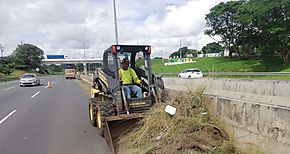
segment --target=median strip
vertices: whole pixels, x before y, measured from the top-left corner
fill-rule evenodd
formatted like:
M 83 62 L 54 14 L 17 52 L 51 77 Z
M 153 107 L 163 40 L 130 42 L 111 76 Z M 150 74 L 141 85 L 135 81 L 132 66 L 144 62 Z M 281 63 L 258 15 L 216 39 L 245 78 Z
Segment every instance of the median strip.
M 15 88 L 15 86 L 14 86 L 12 87 L 10 87 L 3 90 L 5 91 Z
M 15 110 L 14 110 L 11 112 L 0 121 L 0 125 L 1 124 L 11 116 L 17 111 Z
M 41 92 L 39 91 L 37 92 L 33 95 L 30 97 L 33 98 L 39 94 Z

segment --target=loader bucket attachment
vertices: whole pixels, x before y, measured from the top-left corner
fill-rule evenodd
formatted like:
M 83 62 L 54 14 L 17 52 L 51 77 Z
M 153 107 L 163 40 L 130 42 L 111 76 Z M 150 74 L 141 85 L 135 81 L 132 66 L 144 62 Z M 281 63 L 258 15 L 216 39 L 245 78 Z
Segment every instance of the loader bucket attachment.
M 140 119 L 144 117 L 144 114 L 142 113 L 135 113 L 131 114 L 122 114 L 124 115 L 106 117 L 106 122 L 104 136 L 108 144 L 111 148 L 113 154 L 118 153 L 119 146 L 118 143 L 119 139 L 120 141 L 120 136 L 125 134 L 127 133 L 135 127 Z

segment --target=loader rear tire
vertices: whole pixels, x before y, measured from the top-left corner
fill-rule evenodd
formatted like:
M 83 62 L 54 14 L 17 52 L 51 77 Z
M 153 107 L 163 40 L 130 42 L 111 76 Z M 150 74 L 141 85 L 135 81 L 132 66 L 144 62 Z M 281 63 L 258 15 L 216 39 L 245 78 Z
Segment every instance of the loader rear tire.
M 109 102 L 104 101 L 100 101 L 97 103 L 96 110 L 96 119 L 98 128 L 101 136 L 104 137 L 104 135 L 106 124 L 105 118 L 109 116 L 115 115 L 115 110 L 113 104 L 112 104 Z
M 93 127 L 97 127 L 96 114 L 96 106 L 97 100 L 95 98 L 91 98 L 90 100 L 89 107 L 89 115 L 90 121 Z

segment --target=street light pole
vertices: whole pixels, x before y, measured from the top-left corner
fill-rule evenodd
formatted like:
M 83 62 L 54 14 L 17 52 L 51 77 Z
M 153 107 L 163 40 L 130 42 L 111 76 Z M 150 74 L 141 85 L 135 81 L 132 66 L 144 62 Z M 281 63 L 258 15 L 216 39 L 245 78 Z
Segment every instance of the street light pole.
M 118 45 L 118 31 L 117 20 L 116 7 L 116 2 L 117 1 L 113 0 L 114 13 L 114 17 L 115 29 L 115 35 L 116 45 Z
M 81 40 L 73 38 L 75 40 L 81 43 L 82 43 L 83 47 L 84 55 L 85 64 L 84 62 L 84 74 L 87 74 L 87 68 L 86 53 L 86 42 L 88 42 L 92 40 L 92 39 L 96 39 L 93 37 L 92 38 L 85 40 Z
M 84 41 L 83 44 L 84 56 L 85 62 L 86 60 L 86 46 Z

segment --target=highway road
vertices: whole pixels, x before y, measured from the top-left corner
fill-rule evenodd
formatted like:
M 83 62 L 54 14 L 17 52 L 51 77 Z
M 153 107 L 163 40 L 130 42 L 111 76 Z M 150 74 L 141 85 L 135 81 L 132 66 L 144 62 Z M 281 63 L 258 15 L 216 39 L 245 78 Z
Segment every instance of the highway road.
M 65 80 L 63 76 L 49 76 L 51 77 L 42 78 L 41 81 L 42 85 L 33 87 L 20 87 L 17 81 L 8 82 L 4 83 L 0 83 L 0 153 L 3 154 L 93 154 L 105 154 L 110 153 L 109 148 L 104 139 L 99 134 L 97 129 L 91 126 L 88 116 L 88 107 L 89 93 L 81 83 L 79 80 Z M 48 80 L 52 82 L 52 88 L 46 88 Z

